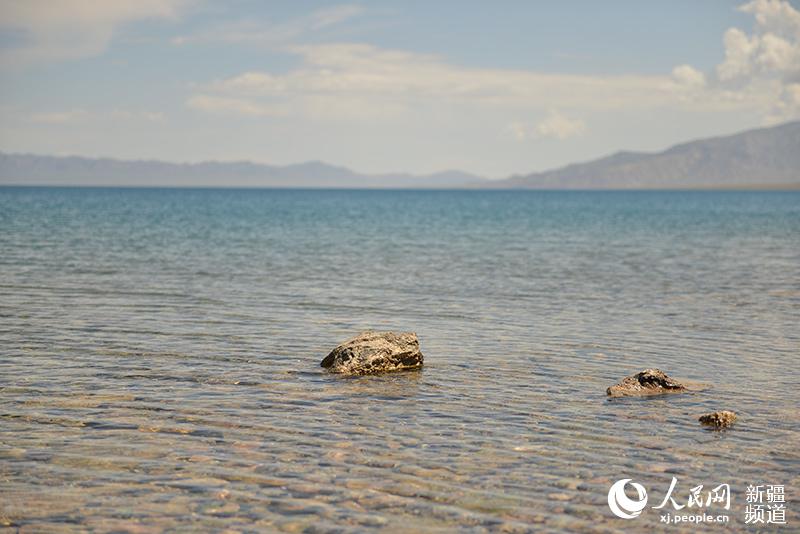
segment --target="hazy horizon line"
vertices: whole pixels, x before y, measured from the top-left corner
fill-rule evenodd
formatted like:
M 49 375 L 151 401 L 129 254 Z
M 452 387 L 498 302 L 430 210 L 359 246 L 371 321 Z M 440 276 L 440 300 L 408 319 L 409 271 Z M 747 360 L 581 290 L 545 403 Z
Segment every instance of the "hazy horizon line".
M 126 163 L 154 163 L 181 166 L 197 166 L 209 164 L 230 165 L 242 164 L 282 169 L 317 164 L 332 168 L 345 170 L 366 177 L 373 177 L 405 175 L 418 178 L 450 173 L 466 174 L 483 181 L 501 181 L 513 178 L 554 171 L 574 165 L 587 163 L 621 154 L 657 155 L 679 146 L 691 143 L 731 137 L 748 132 L 781 127 L 795 123 L 800 123 L 800 120 L 790 120 L 771 125 L 748 129 L 706 137 L 694 137 L 653 151 L 632 150 L 621 148 L 590 159 L 577 160 L 555 167 L 536 170 L 521 171 L 501 176 L 488 176 L 458 168 L 448 168 L 432 172 L 416 173 L 405 170 L 370 172 L 359 170 L 344 164 L 333 163 L 317 158 L 285 164 L 272 163 L 249 159 L 213 159 L 189 161 L 179 161 L 149 157 L 130 158 L 101 155 L 95 156 L 80 154 L 62 154 L 7 151 L 0 148 L 0 155 L 92 160 Z

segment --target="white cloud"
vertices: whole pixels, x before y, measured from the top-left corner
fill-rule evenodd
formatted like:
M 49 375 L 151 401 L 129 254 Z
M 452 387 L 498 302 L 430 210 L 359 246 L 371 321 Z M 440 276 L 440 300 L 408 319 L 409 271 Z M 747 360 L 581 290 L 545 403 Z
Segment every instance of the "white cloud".
M 777 35 L 797 37 L 800 33 L 800 12 L 793 8 L 790 3 L 784 0 L 753 0 L 738 7 L 739 11 L 754 15 L 759 30 L 765 33 L 770 32 L 776 33 Z
M 753 15 L 756 23 L 753 33 L 749 35 L 739 28 L 729 28 L 724 35 L 725 60 L 716 68 L 718 90 L 723 97 L 730 98 L 735 95 L 748 99 L 758 92 L 761 100 L 769 102 L 763 115 L 768 123 L 800 117 L 800 110 L 795 99 L 794 85 L 800 80 L 800 13 L 784 0 L 753 0 L 737 8 L 743 12 Z
M 592 76 L 549 74 L 517 70 L 467 68 L 448 64 L 435 56 L 379 48 L 365 44 L 296 45 L 287 49 L 303 60 L 297 68 L 281 74 L 253 71 L 206 84 L 189 101 L 194 108 L 221 111 L 228 107 L 230 111 L 241 115 L 238 104 L 228 106 L 228 99 L 247 100 L 247 107 L 280 109 L 312 119 L 333 119 L 384 120 L 389 116 L 401 117 L 433 109 L 438 113 L 457 109 L 458 113 L 481 109 L 520 116 L 531 111 L 542 113 L 552 108 L 600 110 L 643 108 L 669 100 L 676 90 L 675 83 L 667 76 Z M 227 104 L 216 106 L 197 105 L 197 96 L 220 98 Z M 566 125 L 559 124 L 558 131 L 566 131 Z M 579 127 L 572 123 L 573 131 Z
M 215 43 L 238 44 L 257 46 L 275 46 L 293 40 L 301 34 L 302 28 L 293 24 L 283 25 L 271 24 L 249 19 L 226 22 L 214 27 L 186 35 L 177 36 L 171 39 L 172 44 L 178 46 L 190 45 L 200 43 Z
M 115 110 L 101 111 L 91 111 L 81 108 L 69 109 L 71 110 L 61 111 L 41 112 L 30 115 L 29 120 L 35 123 L 48 124 L 55 125 L 59 124 L 82 123 L 90 121 L 136 121 L 159 122 L 165 120 L 165 116 L 162 112 L 144 111 Z
M 346 5 L 333 6 L 329 8 L 324 8 L 312 13 L 311 18 L 313 22 L 312 29 L 319 29 L 340 23 L 359 15 L 363 13 L 364 9 L 361 6 L 353 4 L 344 4 Z
M 579 119 L 571 119 L 563 115 L 556 110 L 551 110 L 547 118 L 537 125 L 537 133 L 543 137 L 551 137 L 560 140 L 564 140 L 571 137 L 583 134 L 586 129 L 585 123 Z
M 674 81 L 682 87 L 691 88 L 698 88 L 706 85 L 706 79 L 704 74 L 700 71 L 686 64 L 675 67 L 672 72 L 672 77 Z
M 720 80 L 725 81 L 751 75 L 753 58 L 755 52 L 758 48 L 758 37 L 749 38 L 742 30 L 735 28 L 730 28 L 725 33 L 723 39 L 725 51 L 725 61 L 717 67 L 717 74 Z
M 783 122 L 788 118 L 793 118 L 800 117 L 800 83 L 784 84 L 780 97 L 774 105 L 770 114 L 764 120 L 765 124 L 774 124 Z
M 564 115 L 556 109 L 551 109 L 544 119 L 532 126 L 520 121 L 515 121 L 508 124 L 507 129 L 516 140 L 521 141 L 550 138 L 562 141 L 572 137 L 583 135 L 586 131 L 586 123 L 582 120 L 568 117 Z
M 277 108 L 273 108 L 242 98 L 234 98 L 200 94 L 191 97 L 187 102 L 187 106 L 190 108 L 216 114 L 231 114 L 240 116 L 261 117 L 282 115 L 284 112 Z
M 36 113 L 31 116 L 30 120 L 37 123 L 52 124 L 59 124 L 72 122 L 84 118 L 88 113 L 82 109 L 73 109 L 73 110 L 53 112 L 48 112 Z
M 0 49 L 0 64 L 15 64 L 39 61 L 81 58 L 100 54 L 106 49 L 115 31 L 121 24 L 149 18 L 173 18 L 192 0 L 104 0 L 100 1 L 94 0 L 0 0 L 0 28 L 20 34 L 22 43 Z
M 528 126 L 521 122 L 515 121 L 508 125 L 507 129 L 512 135 L 515 139 L 519 141 L 523 141 L 530 136 L 530 130 Z
M 237 76 L 210 84 L 209 89 L 219 92 L 241 95 L 252 95 L 254 96 L 267 94 L 284 93 L 288 90 L 286 79 L 281 77 L 262 72 L 246 72 Z
M 736 110 L 760 110 L 763 116 L 773 113 L 775 104 L 785 92 L 784 87 L 771 78 L 760 79 L 743 87 L 721 85 L 690 65 L 680 65 L 664 75 L 591 75 L 557 74 L 507 69 L 468 68 L 447 63 L 437 56 L 385 49 L 358 42 L 284 47 L 302 60 L 294 69 L 280 73 L 253 71 L 201 85 L 191 98 L 221 98 L 220 105 L 190 105 L 195 109 L 240 115 L 268 115 L 280 112 L 310 120 L 408 121 L 420 116 L 432 120 L 436 117 L 468 116 L 490 111 L 496 119 L 495 128 L 507 128 L 521 117 L 567 109 L 581 117 L 600 112 L 633 112 L 657 108 L 696 112 L 728 112 Z M 538 135 L 564 139 L 582 132 L 578 121 L 555 114 L 547 119 Z M 530 127 L 524 135 L 531 138 Z
M 179 36 L 172 39 L 172 44 L 180 46 L 197 43 L 218 42 L 256 46 L 264 46 L 273 47 L 287 44 L 313 32 L 319 32 L 324 29 L 335 26 L 360 15 L 365 11 L 363 7 L 353 4 L 344 4 L 317 10 L 305 15 L 280 23 L 261 20 L 248 19 L 224 23 L 192 34 Z
M 284 50 L 299 57 L 300 61 L 295 68 L 279 73 L 252 71 L 200 85 L 187 102 L 192 109 L 236 116 L 270 116 L 280 114 L 308 121 L 353 121 L 374 123 L 407 124 L 416 121 L 468 121 L 470 117 L 489 117 L 493 124 L 477 126 L 505 129 L 518 139 L 565 139 L 583 134 L 586 127 L 582 120 L 561 114 L 558 110 L 567 110 L 580 117 L 601 113 L 634 113 L 660 109 L 703 113 L 744 111 L 761 113 L 765 120 L 776 115 L 791 117 L 797 107 L 783 81 L 774 77 L 756 77 L 744 84 L 723 82 L 717 78 L 707 79 L 706 74 L 689 65 L 680 65 L 664 75 L 592 75 L 556 74 L 510 69 L 470 68 L 447 63 L 438 56 L 386 49 L 359 43 L 285 46 Z M 518 117 L 549 114 L 540 123 L 532 126 L 519 123 Z

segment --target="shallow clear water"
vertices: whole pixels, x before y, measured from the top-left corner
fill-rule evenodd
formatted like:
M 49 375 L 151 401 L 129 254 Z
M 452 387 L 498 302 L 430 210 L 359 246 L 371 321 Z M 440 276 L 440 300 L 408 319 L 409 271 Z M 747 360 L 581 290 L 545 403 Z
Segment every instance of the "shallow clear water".
M 747 484 L 786 484 L 788 530 L 800 526 L 800 203 L 798 192 L 485 192 L 61 189 L 0 188 L 0 523 L 26 531 L 121 530 L 359 531 L 510 530 L 642 530 L 659 526 L 658 509 L 629 522 L 612 516 L 606 502 L 610 484 L 627 477 L 646 485 L 656 505 L 676 475 L 684 504 L 691 486 L 731 484 L 730 528 L 743 531 Z M 347 379 L 323 372 L 318 363 L 336 344 L 365 329 L 416 330 L 426 359 L 423 371 Z M 604 388 L 647 366 L 711 386 L 699 392 L 644 399 L 607 400 Z M 734 409 L 741 417 L 734 429 L 719 433 L 700 428 L 696 416 L 715 409 Z

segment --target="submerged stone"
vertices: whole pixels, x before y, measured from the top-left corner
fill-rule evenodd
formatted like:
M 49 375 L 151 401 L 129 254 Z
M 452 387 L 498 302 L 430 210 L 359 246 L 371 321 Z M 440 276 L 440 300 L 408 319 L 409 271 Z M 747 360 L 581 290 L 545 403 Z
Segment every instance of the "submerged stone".
M 395 333 L 391 332 L 374 332 L 370 331 L 362 333 L 355 337 L 346 341 L 337 347 L 321 362 L 321 366 L 332 372 L 351 375 L 362 375 L 420 368 L 423 364 L 423 355 L 420 351 L 418 338 L 414 332 Z
M 724 410 L 702 415 L 699 418 L 700 423 L 717 428 L 727 428 L 733 425 L 737 418 L 735 412 Z
M 671 378 L 662 371 L 658 369 L 647 369 L 634 375 L 625 378 L 615 385 L 607 388 L 607 395 L 612 397 L 635 396 L 639 396 L 686 391 L 686 386 Z

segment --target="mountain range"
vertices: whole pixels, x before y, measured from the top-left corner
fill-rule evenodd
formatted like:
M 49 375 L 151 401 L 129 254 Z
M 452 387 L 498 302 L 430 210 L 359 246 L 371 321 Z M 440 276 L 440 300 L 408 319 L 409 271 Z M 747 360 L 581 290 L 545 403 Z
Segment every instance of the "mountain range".
M 679 144 L 657 153 L 621 152 L 596 160 L 570 165 L 554 170 L 513 177 L 492 183 L 492 187 L 550 189 L 640 189 L 661 188 L 665 189 L 686 188 L 755 188 L 800 187 L 800 120 L 773 127 L 750 130 L 729 136 L 710 138 Z
M 755 129 L 728 136 L 703 139 L 680 144 L 658 153 L 621 152 L 592 161 L 574 164 L 548 171 L 516 176 L 500 180 L 490 180 L 460 171 L 448 171 L 427 175 L 415 175 L 400 173 L 369 175 L 316 161 L 286 166 L 279 166 L 242 162 L 169 163 L 158 161 L 128 161 L 104 158 L 98 159 L 73 156 L 66 157 L 0 153 L 0 185 L 156 186 L 346 188 L 440 188 L 565 189 L 786 188 L 800 188 L 800 120 L 772 127 Z
M 279 166 L 242 162 L 171 163 L 159 161 L 130 161 L 104 158 L 96 159 L 74 156 L 66 157 L 0 153 L 0 185 L 70 185 L 91 186 L 246 187 L 349 188 L 449 188 L 478 183 L 485 179 L 464 172 L 450 171 L 418 176 L 402 173 L 371 175 L 361 174 L 346 168 L 315 161 L 285 166 Z

